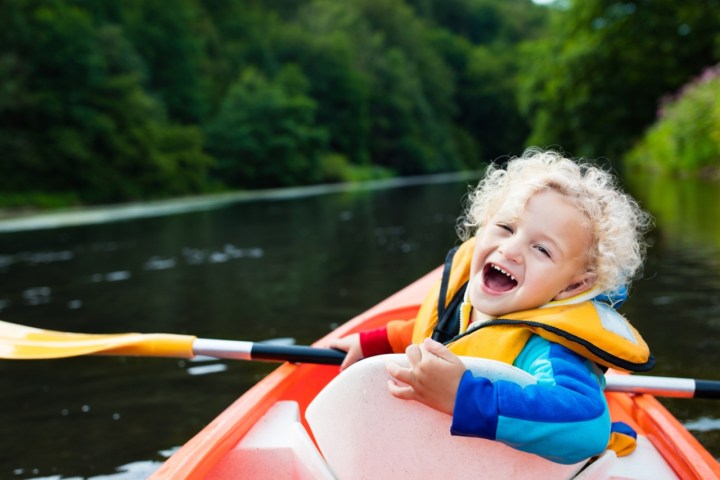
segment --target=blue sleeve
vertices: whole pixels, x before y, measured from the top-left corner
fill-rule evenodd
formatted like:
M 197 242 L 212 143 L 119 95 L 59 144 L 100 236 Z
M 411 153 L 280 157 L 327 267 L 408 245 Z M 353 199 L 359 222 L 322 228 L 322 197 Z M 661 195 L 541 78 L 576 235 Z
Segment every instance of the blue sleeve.
M 485 377 L 475 377 L 468 370 L 463 376 L 458 389 L 451 428 L 451 434 L 478 437 L 500 441 L 516 449 L 536 454 L 558 463 L 572 464 L 603 452 L 609 442 L 611 423 L 608 407 L 602 391 L 604 379 L 590 362 L 561 345 L 533 336 L 515 361 L 515 365 L 536 377 L 537 384 L 521 387 L 513 382 L 503 381 L 492 382 Z

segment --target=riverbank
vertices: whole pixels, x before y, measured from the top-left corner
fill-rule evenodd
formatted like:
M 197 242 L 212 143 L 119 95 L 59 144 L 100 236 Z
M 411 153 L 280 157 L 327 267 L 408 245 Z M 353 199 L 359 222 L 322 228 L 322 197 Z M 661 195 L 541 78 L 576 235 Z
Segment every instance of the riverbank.
M 230 203 L 250 201 L 283 200 L 348 191 L 371 190 L 385 189 L 422 184 L 443 183 L 475 179 L 481 175 L 481 171 L 464 171 L 430 175 L 426 175 L 359 182 L 324 184 L 285 188 L 228 192 L 145 202 L 137 202 L 122 204 L 62 209 L 51 211 L 25 210 L 0 210 L 0 233 L 9 232 L 45 229 L 120 221 L 129 219 L 177 214 L 214 208 Z

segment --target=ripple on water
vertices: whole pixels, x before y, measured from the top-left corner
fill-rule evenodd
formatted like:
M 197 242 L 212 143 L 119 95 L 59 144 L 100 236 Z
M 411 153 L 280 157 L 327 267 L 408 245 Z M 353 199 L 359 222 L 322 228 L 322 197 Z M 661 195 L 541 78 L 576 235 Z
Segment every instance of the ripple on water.
M 701 417 L 695 420 L 686 421 L 684 425 L 688 430 L 702 432 L 706 432 L 716 430 L 720 430 L 720 418 Z

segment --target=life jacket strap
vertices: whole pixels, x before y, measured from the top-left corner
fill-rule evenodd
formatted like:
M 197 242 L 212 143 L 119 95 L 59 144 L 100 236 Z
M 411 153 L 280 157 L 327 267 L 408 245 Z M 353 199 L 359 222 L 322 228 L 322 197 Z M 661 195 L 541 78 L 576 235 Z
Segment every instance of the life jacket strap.
M 438 314 L 438 321 L 433 331 L 432 336 L 433 339 L 442 343 L 446 343 L 457 335 L 459 330 L 459 306 L 462 301 L 468 283 L 466 281 L 447 304 L 446 301 L 449 281 L 454 257 L 460 247 L 455 247 L 448 252 L 446 257 L 443 271 L 439 293 L 437 310 Z

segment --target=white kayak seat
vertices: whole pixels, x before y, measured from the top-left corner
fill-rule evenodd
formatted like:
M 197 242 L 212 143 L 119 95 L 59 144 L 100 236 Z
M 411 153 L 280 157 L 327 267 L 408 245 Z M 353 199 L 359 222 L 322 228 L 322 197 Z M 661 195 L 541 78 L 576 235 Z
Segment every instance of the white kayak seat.
M 574 480 L 679 480 L 678 476 L 672 468 L 653 445 L 648 438 L 638 434 L 636 450 L 628 456 L 618 457 L 614 451 L 607 450 L 578 474 Z
M 273 405 L 235 446 L 215 466 L 206 477 L 206 480 L 229 478 L 245 478 L 257 480 L 273 480 L 286 478 L 297 480 L 331 480 L 335 478 L 315 446 L 303 425 L 299 421 L 300 417 L 298 403 L 294 401 L 278 401 Z
M 627 456 L 617 458 L 617 460 L 611 467 L 608 478 L 613 479 L 656 480 L 676 480 L 680 478 L 647 437 L 638 434 L 636 448 L 634 452 Z
M 610 472 L 616 464 L 618 458 L 616 452 L 612 450 L 606 450 L 606 451 L 581 471 L 573 480 L 608 480 L 611 476 Z
M 324 457 L 334 474 L 341 480 L 411 478 L 415 480 L 430 479 L 482 478 L 487 479 L 571 479 L 580 471 L 585 462 L 572 465 L 557 464 L 539 456 L 519 451 L 499 442 L 478 438 L 454 436 L 450 434 L 451 417 L 419 403 L 396 399 L 387 390 L 386 362 L 391 361 L 407 365 L 406 356 L 397 354 L 372 357 L 356 363 L 336 377 L 319 393 L 306 410 L 306 419 Z M 495 380 L 509 380 L 524 385 L 535 383 L 535 378 L 526 372 L 501 362 L 477 358 L 463 357 L 464 364 L 476 374 Z

